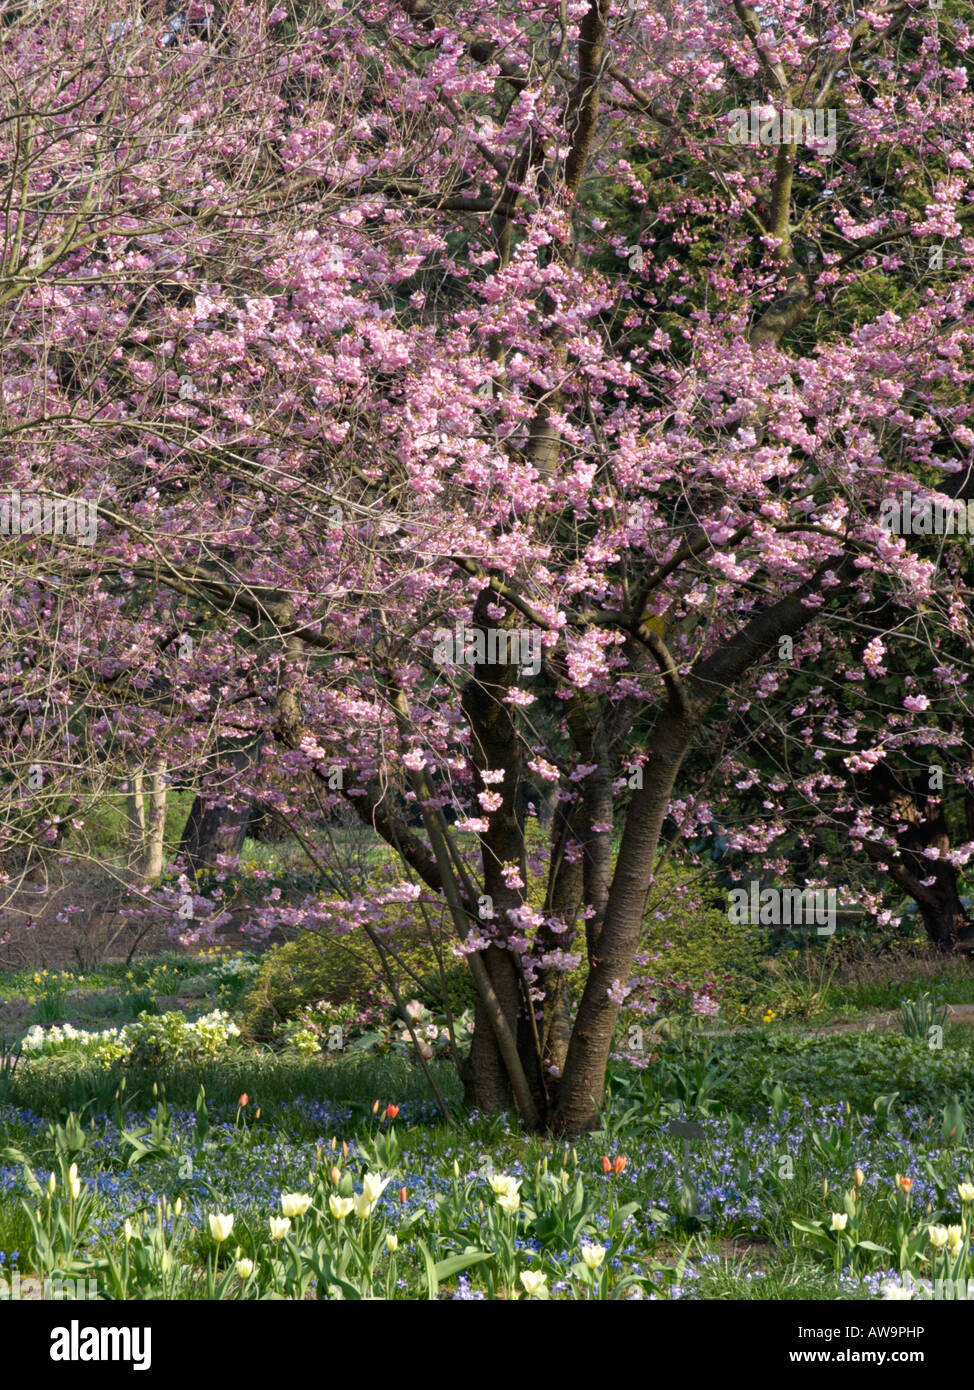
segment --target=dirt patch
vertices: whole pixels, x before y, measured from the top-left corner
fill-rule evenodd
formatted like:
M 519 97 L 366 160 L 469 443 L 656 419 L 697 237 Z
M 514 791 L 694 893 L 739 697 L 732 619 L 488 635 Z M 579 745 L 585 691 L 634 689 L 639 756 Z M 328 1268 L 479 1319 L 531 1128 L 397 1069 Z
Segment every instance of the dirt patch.
M 813 1036 L 841 1033 L 876 1031 L 887 1031 L 898 1029 L 901 1024 L 901 1013 L 897 1010 L 886 1012 L 869 1014 L 857 1020 L 841 1023 L 816 1027 L 808 1027 L 806 1031 Z M 974 1021 L 974 1003 L 947 1005 L 947 1013 L 944 1020 L 946 1024 L 970 1021 Z

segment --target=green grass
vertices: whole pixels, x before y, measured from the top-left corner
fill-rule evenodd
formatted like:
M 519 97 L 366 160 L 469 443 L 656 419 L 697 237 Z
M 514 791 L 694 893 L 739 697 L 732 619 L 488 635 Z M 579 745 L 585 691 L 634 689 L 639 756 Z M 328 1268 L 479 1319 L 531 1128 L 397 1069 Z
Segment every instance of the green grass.
M 398 1057 L 367 1058 L 332 1061 L 241 1049 L 241 1056 L 215 1063 L 164 1066 L 143 1071 L 78 1065 L 77 1059 L 69 1055 L 20 1064 L 5 1090 L 0 1086 L 0 1100 L 42 1116 L 55 1117 L 88 1108 L 95 1113 L 108 1111 L 123 1074 L 131 1104 L 152 1105 L 152 1084 L 162 1084 L 171 1105 L 193 1107 L 201 1085 L 214 1106 L 232 1106 L 245 1091 L 257 1105 L 272 1107 L 299 1096 L 312 1101 L 333 1101 L 369 1109 L 375 1100 L 431 1101 L 430 1091 L 421 1069 Z M 449 1104 L 460 1102 L 461 1089 L 453 1067 L 442 1061 L 433 1061 L 432 1071 Z

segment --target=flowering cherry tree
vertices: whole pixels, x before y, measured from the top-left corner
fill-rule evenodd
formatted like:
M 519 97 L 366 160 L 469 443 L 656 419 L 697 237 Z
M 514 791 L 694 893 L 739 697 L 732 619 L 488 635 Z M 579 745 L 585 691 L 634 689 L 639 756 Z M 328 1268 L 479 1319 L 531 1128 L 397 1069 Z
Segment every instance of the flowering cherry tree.
M 504 0 L 497 6 L 406 0 L 310 5 L 73 4 L 3 5 L 0 483 L 19 509 L 1 540 L 4 816 L 10 888 L 45 844 L 83 856 L 85 810 L 142 769 L 199 787 L 202 805 L 262 803 L 301 839 L 341 802 L 389 844 L 398 870 L 287 902 L 269 896 L 251 924 L 382 933 L 429 902 L 448 914 L 478 993 L 466 1099 L 483 1109 L 516 1105 L 525 1125 L 576 1134 L 594 1122 L 664 833 L 689 841 L 760 780 L 756 804 L 736 843 L 773 867 L 796 798 L 848 833 L 850 846 L 927 892 L 916 856 L 905 864 L 879 783 L 864 799 L 862 779 L 938 748 L 951 787 L 970 785 L 966 684 L 971 652 L 967 546 L 883 525 L 889 496 L 972 496 L 969 391 L 972 321 L 971 30 L 959 9 L 881 2 L 851 18 L 846 6 L 689 0 L 621 5 L 604 0 Z M 178 894 L 196 933 L 220 920 L 194 886 L 190 855 Z M 543 836 L 526 834 L 532 800 L 555 806 Z M 587 973 L 576 1007 L 565 974 L 580 961 Z M 65 505 L 44 530 L 42 497 Z M 78 503 L 98 505 L 89 541 Z

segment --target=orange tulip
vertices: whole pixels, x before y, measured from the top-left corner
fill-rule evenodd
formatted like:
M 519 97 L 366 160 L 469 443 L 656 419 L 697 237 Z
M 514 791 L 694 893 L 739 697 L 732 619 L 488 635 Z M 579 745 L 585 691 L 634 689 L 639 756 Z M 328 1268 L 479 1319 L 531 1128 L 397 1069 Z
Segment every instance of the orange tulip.
M 405 1204 L 407 1197 L 407 1189 L 404 1185 L 400 1190 L 399 1195 L 399 1199 L 401 1204 Z
M 625 1169 L 627 1162 L 627 1157 L 625 1156 L 619 1155 L 615 1157 L 613 1164 L 613 1171 L 616 1175 L 620 1173 Z
M 249 1096 L 245 1091 L 240 1097 L 238 1101 L 238 1105 L 242 1108 L 246 1107 L 249 1101 Z
M 906 1177 L 899 1177 L 899 1186 L 904 1193 L 909 1193 L 913 1185 L 913 1179 Z
M 602 1163 L 603 1172 L 607 1174 L 612 1171 L 612 1163 L 608 1156 L 603 1156 Z
M 399 1105 L 389 1104 L 384 1113 L 386 1118 L 393 1121 L 398 1115 L 400 1109 Z

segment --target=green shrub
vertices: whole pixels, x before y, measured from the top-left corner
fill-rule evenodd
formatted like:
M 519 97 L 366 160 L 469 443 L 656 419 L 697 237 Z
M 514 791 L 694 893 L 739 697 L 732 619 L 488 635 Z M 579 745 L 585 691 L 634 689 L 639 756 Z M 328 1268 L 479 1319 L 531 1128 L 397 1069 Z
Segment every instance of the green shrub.
M 764 989 L 768 974 L 766 929 L 729 921 L 723 890 L 680 865 L 666 865 L 659 870 L 647 904 L 642 949 L 651 958 L 639 973 L 689 980 L 698 988 L 708 980 L 716 980 L 719 994 L 723 996 L 722 1014 L 729 1018 Z
M 294 941 L 273 948 L 263 959 L 255 983 L 241 1006 L 244 1036 L 258 1040 L 271 1040 L 279 1024 L 295 1019 L 303 1009 L 325 999 L 331 1005 L 353 1005 L 374 1023 L 376 1012 L 385 1017 L 395 1009 L 395 1002 L 375 952 L 357 937 L 354 945 L 346 938 L 303 930 Z M 390 960 L 404 1001 L 419 997 L 424 1004 L 437 1004 L 442 991 L 435 950 L 421 935 L 400 933 L 390 944 L 403 964 Z M 466 964 L 453 958 L 443 949 L 449 1007 L 458 1014 L 473 1004 L 473 987 Z

